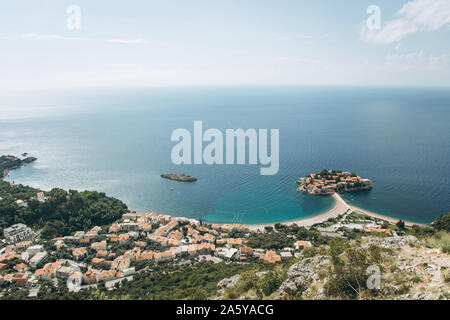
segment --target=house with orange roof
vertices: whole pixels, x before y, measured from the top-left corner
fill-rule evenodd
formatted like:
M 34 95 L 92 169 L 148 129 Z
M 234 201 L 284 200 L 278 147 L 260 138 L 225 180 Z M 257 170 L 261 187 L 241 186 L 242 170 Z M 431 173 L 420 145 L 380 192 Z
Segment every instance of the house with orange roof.
M 203 239 L 211 243 L 213 243 L 215 239 L 216 238 L 212 235 L 208 233 L 206 233 L 203 237 Z
M 136 220 L 138 216 L 138 214 L 137 213 L 129 212 L 127 213 L 126 213 L 122 215 L 122 219 Z
M 42 269 L 37 269 L 34 274 L 36 278 L 41 278 L 49 280 L 56 275 L 56 271 L 62 266 L 63 262 L 61 261 L 55 261 L 57 262 L 49 263 L 45 264 Z
M 102 257 L 106 257 L 108 255 L 108 251 L 106 250 L 98 250 L 97 252 L 97 256 Z
M 138 260 L 153 260 L 154 254 L 154 252 L 152 251 L 145 251 L 143 252 L 138 256 Z
M 128 242 L 129 238 L 129 235 L 127 234 L 119 234 L 118 236 L 120 245 L 121 244 L 126 244 L 124 243 Z
M 304 247 L 308 247 L 312 246 L 310 241 L 297 241 L 296 243 L 295 241 L 295 245 L 294 243 L 296 249 L 298 250 L 304 248 Z
M 170 251 L 163 251 L 165 252 L 155 253 L 154 252 L 154 257 L 155 261 L 159 262 L 171 260 L 174 258 L 174 254 Z
M 215 250 L 215 245 L 211 243 L 201 243 L 198 247 L 198 251 L 203 254 L 203 253 L 207 253 L 214 252 Z
M 392 233 L 390 229 L 386 229 L 378 228 L 374 226 L 367 226 L 363 228 L 364 232 L 369 233 L 377 232 L 384 233 L 389 236 L 392 236 Z
M 93 232 L 97 234 L 103 229 L 99 226 L 94 226 L 90 231 L 91 232 Z
M 88 238 L 83 238 L 79 240 L 79 244 L 86 245 L 90 243 L 90 239 Z
M 140 225 L 141 230 L 146 231 L 147 231 L 147 232 L 152 230 L 152 224 L 148 223 L 144 223 Z
M 97 276 L 99 275 L 99 271 L 92 269 L 88 269 L 83 275 L 83 282 L 87 284 L 92 284 L 97 283 Z
M 221 229 L 225 231 L 230 232 L 233 230 L 233 225 L 229 224 L 226 224 L 222 225 Z
M 4 280 L 10 282 L 15 282 L 17 285 L 22 286 L 26 286 L 28 283 L 28 279 L 24 277 L 26 275 L 23 273 L 16 273 L 12 274 L 8 274 L 4 276 Z
M 136 259 L 138 258 L 141 253 L 141 249 L 140 247 L 136 247 L 132 249 L 131 254 L 131 258 Z
M 100 250 L 106 250 L 107 248 L 107 244 L 106 240 L 102 240 L 104 241 L 96 242 L 95 242 L 91 244 L 91 248 L 97 251 Z
M 23 242 L 19 242 L 15 244 L 16 248 L 16 249 L 20 249 L 29 247 L 32 243 L 31 241 L 21 241 Z
M 135 244 L 137 246 L 143 248 L 147 246 L 147 243 L 143 241 L 136 241 Z
M 112 269 L 110 270 L 105 270 L 100 272 L 97 276 L 97 282 L 104 281 L 108 281 L 114 279 L 116 274 L 116 270 Z
M 149 219 L 153 218 L 156 214 L 155 212 L 151 212 L 149 213 L 145 213 L 144 216 L 145 218 Z
M 7 252 L 1 255 L 0 256 L 0 262 L 4 261 L 8 261 L 13 259 L 16 258 L 20 258 L 20 255 L 13 251 L 9 252 Z
M 123 270 L 129 267 L 130 265 L 130 258 L 128 257 L 122 256 L 118 256 L 111 264 L 111 268 L 119 270 Z
M 233 245 L 242 245 L 244 243 L 244 239 L 240 238 L 227 238 L 226 240 L 228 244 Z
M 117 224 L 112 224 L 109 228 L 109 233 L 117 233 L 120 229 L 120 228 L 119 224 L 115 223 Z
M 16 280 L 16 284 L 20 287 L 29 287 L 30 285 L 30 283 L 27 278 L 20 278 Z
M 75 259 L 75 260 L 79 260 L 84 257 L 87 253 L 87 251 L 85 247 L 81 247 L 79 248 L 73 248 L 72 253 L 72 254 Z
M 24 272 L 28 270 L 28 266 L 27 265 L 23 263 L 20 263 L 18 264 L 13 267 L 16 271 L 20 272 Z
M 110 239 L 109 237 L 109 241 L 112 243 L 115 243 L 120 241 L 119 237 L 112 237 Z
M 98 265 L 105 261 L 103 258 L 97 258 L 95 257 L 91 259 L 91 263 L 94 265 Z
M 258 258 L 267 262 L 270 263 L 280 262 L 281 260 L 281 256 L 276 253 L 275 251 L 267 250 L 265 254 L 254 253 L 256 254 L 254 255 L 258 257 Z
M 253 252 L 252 248 L 243 246 L 239 248 L 240 252 L 240 255 L 243 256 L 250 256 L 254 253 Z
M 174 230 L 170 232 L 169 233 L 167 237 L 170 238 L 177 240 L 181 240 L 182 236 L 183 238 L 183 233 L 179 231 Z

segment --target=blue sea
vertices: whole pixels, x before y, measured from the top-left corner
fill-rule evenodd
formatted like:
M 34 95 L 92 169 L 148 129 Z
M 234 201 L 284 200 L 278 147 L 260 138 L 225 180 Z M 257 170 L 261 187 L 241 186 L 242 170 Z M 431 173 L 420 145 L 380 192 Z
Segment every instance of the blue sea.
M 20 155 L 24 151 L 39 159 L 33 164 L 11 172 L 6 180 L 49 190 L 54 187 L 70 189 L 103 191 L 124 201 L 131 209 L 143 212 L 154 211 L 175 216 L 191 217 L 210 222 L 227 222 L 253 224 L 286 221 L 318 214 L 331 208 L 334 204 L 332 198 L 309 196 L 296 192 L 296 180 L 306 174 L 328 168 L 351 171 L 374 181 L 374 190 L 344 195 L 345 200 L 360 207 L 393 217 L 427 224 L 450 209 L 450 89 L 439 88 L 290 87 L 198 87 L 194 88 L 140 88 L 81 90 L 16 94 L 0 97 L 0 154 Z M 175 143 L 170 141 L 172 130 L 184 127 L 192 132 L 194 120 L 203 120 L 203 127 L 221 129 L 253 128 L 280 129 L 280 169 L 276 176 L 260 176 L 260 165 L 173 165 L 169 154 Z M 197 183 L 183 183 L 162 179 L 160 173 L 181 172 L 197 177 Z

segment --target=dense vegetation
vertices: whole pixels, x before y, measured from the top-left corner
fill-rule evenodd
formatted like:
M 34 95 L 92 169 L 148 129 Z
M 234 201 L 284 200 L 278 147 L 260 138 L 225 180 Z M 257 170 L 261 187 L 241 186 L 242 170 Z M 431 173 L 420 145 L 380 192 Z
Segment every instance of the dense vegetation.
M 146 270 L 141 273 L 134 275 L 134 280 L 131 282 L 126 281 L 121 285 L 112 291 L 108 291 L 103 284 L 99 285 L 98 289 L 92 288 L 88 290 L 83 290 L 77 293 L 68 291 L 64 282 L 56 288 L 51 285 L 42 285 L 37 298 L 41 299 L 60 300 L 58 299 L 67 300 L 74 299 L 78 300 L 95 299 L 131 299 L 135 300 L 148 299 L 206 299 L 215 295 L 217 290 L 217 284 L 220 280 L 240 273 L 261 271 L 274 269 L 274 265 L 260 263 L 252 264 L 224 263 L 214 264 L 210 262 L 203 262 L 194 266 L 183 266 L 167 264 L 158 266 L 156 270 Z M 24 299 L 25 297 L 18 296 L 22 290 L 11 290 L 2 299 Z M 268 288 L 275 287 L 269 283 L 264 287 Z M 272 289 L 265 289 L 268 292 Z
M 331 259 L 332 265 L 329 271 L 328 280 L 325 287 L 326 295 L 331 297 L 350 298 L 360 297 L 365 294 L 370 294 L 367 285 L 367 281 L 370 275 L 367 271 L 370 266 L 374 266 L 380 265 L 383 259 L 381 252 L 389 249 L 383 249 L 373 246 L 367 249 L 363 249 L 357 246 L 350 246 L 348 241 L 336 238 L 329 242 L 330 247 L 327 253 Z
M 294 243 L 295 239 L 281 232 L 268 232 L 264 233 L 251 233 L 249 237 L 248 236 L 248 241 L 247 245 L 252 248 L 275 249 L 282 249 L 286 247 L 292 247 Z
M 436 229 L 437 230 L 441 230 L 445 231 L 450 232 L 450 212 L 438 218 L 432 223 L 432 227 Z
M 248 271 L 241 274 L 241 278 L 238 282 L 236 286 L 229 288 L 225 291 L 224 299 L 233 300 L 244 297 L 250 297 L 252 298 L 257 297 L 258 299 L 273 298 L 272 294 L 277 294 L 277 290 L 286 278 L 287 269 L 289 265 L 287 263 L 282 265 L 277 265 L 275 269 L 266 272 Z
M 88 191 L 80 192 L 72 190 L 67 191 L 60 189 L 54 189 L 44 194 L 49 199 L 42 203 L 33 198 L 39 190 L 33 188 L 20 185 L 12 185 L 4 181 L 0 181 L 0 220 L 0 233 L 3 233 L 4 228 L 16 223 L 24 223 L 31 227 L 42 229 L 41 238 L 45 239 L 49 239 L 54 237 L 68 235 L 79 230 L 87 230 L 96 225 L 106 225 L 120 218 L 122 214 L 126 212 L 127 206 L 121 201 L 115 198 L 107 197 L 104 193 L 93 191 Z M 22 199 L 27 201 L 29 207 L 23 208 L 19 207 L 15 202 L 16 199 Z

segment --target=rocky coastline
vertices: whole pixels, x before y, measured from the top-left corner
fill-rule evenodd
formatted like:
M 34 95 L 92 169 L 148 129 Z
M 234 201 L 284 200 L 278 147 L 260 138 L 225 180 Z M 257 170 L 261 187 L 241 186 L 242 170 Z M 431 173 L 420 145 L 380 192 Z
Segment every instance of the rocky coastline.
M 3 155 L 5 156 L 0 156 L 0 179 L 2 179 L 7 176 L 7 175 L 10 169 L 11 170 L 17 169 L 21 167 L 37 160 L 37 158 L 33 157 L 27 157 L 23 159 L 21 159 L 17 157 L 9 155 Z

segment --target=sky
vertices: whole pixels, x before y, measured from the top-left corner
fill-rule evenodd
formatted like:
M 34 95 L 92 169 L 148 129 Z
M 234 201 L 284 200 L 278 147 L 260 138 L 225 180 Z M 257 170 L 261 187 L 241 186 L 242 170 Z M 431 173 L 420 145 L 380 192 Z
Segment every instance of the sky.
M 285 0 L 130 0 L 124 1 L 86 0 L 4 0 L 0 2 L 0 91 L 16 91 L 69 88 L 226 85 L 346 85 L 369 86 L 450 86 L 450 0 L 323 0 L 319 1 Z M 375 5 L 379 10 L 379 21 L 374 13 L 367 8 Z

